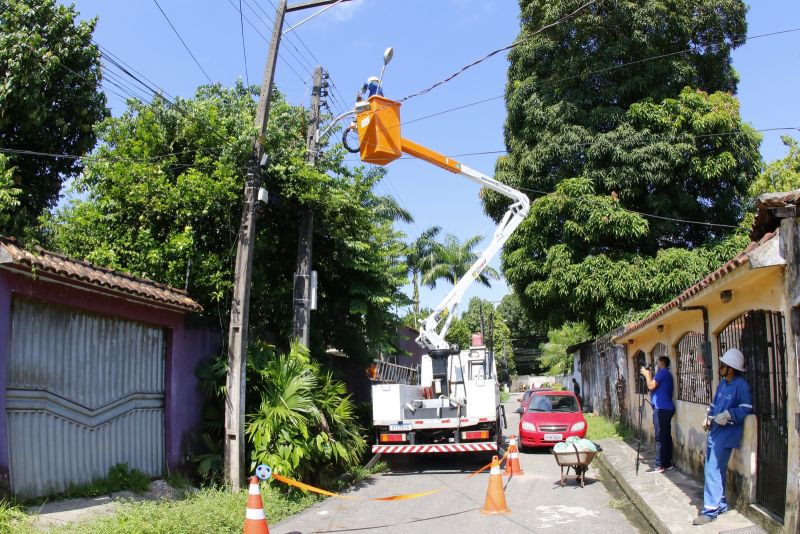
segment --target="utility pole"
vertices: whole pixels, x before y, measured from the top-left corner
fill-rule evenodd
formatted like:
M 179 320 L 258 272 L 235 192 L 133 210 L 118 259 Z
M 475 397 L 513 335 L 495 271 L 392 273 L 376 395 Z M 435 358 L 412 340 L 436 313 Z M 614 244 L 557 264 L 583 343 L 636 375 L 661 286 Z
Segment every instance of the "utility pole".
M 246 366 L 248 338 L 250 291 L 255 233 L 255 214 L 259 189 L 261 185 L 261 169 L 264 163 L 264 144 L 270 109 L 272 88 L 285 15 L 289 12 L 332 4 L 338 0 L 319 0 L 303 2 L 287 7 L 287 0 L 279 0 L 274 23 L 274 28 L 264 71 L 256 120 L 257 135 L 254 144 L 254 156 L 247 174 L 240 227 L 238 238 L 228 342 L 228 359 L 227 392 L 225 411 L 224 474 L 226 483 L 236 490 L 244 485 L 245 448 L 244 437 Z
M 313 238 L 313 208 L 308 204 L 303 211 L 299 230 L 297 258 L 297 267 L 294 279 L 294 292 L 293 337 L 306 347 L 310 347 L 311 275 L 312 252 Z M 325 95 L 324 90 L 328 83 L 323 80 L 322 66 L 317 66 L 314 73 L 314 77 L 311 102 L 311 116 L 308 124 L 306 161 L 312 167 L 316 165 L 317 153 L 317 136 L 320 118 L 321 97 Z

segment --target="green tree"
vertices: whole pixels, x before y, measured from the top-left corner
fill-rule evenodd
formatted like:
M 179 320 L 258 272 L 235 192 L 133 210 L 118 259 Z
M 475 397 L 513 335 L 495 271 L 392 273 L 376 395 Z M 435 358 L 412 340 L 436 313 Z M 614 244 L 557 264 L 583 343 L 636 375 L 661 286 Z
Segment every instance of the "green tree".
M 287 353 L 281 354 L 273 347 L 260 342 L 250 344 L 247 365 L 248 380 L 246 393 L 248 450 L 247 455 L 251 462 L 251 470 L 261 462 L 270 465 L 277 473 L 316 484 L 328 482 L 343 471 L 358 464 L 366 448 L 366 442 L 358 425 L 354 406 L 342 383 L 334 380 L 320 365 L 311 359 L 307 349 L 294 342 Z M 225 389 L 227 358 L 221 354 L 217 359 L 200 368 L 198 372 L 205 395 L 203 449 L 194 459 L 200 472 L 206 479 L 217 480 L 221 477 Z
M 572 355 L 567 352 L 567 348 L 572 345 L 585 341 L 592 337 L 586 325 L 581 323 L 566 323 L 561 328 L 555 329 L 551 329 L 548 333 L 548 341 L 540 346 L 542 352 L 541 357 L 541 363 L 548 374 L 555 376 L 560 376 L 568 374 L 573 371 L 573 362 Z
M 87 162 L 85 174 L 75 181 L 80 196 L 57 213 L 47 224 L 50 246 L 67 254 L 188 290 L 226 333 L 233 266 L 246 170 L 252 153 L 256 89 L 239 85 L 228 90 L 216 85 L 200 87 L 193 99 L 177 99 L 173 105 L 158 98 L 148 104 L 130 100 L 128 109 L 121 117 L 107 119 L 96 129 L 103 143 Z M 391 227 L 394 218 L 403 215 L 392 201 L 372 192 L 383 171 L 348 170 L 342 166 L 343 152 L 323 152 L 315 169 L 305 164 L 305 110 L 288 105 L 280 94 L 274 93 L 266 146 L 270 159 L 263 184 L 277 201 L 259 207 L 251 293 L 250 324 L 254 339 L 268 339 L 287 349 L 291 333 L 291 294 L 294 256 L 285 252 L 296 249 L 299 212 L 305 204 L 315 209 L 314 268 L 319 274 L 318 303 L 312 324 L 312 354 L 334 346 L 364 361 L 393 338 L 395 318 L 391 308 L 406 302 L 400 290 L 405 281 L 402 236 Z
M 501 262 L 504 273 L 528 314 L 554 328 L 568 321 L 585 322 L 594 334 L 607 330 L 665 300 L 727 258 L 724 254 L 742 244 L 740 235 L 730 237 L 731 229 L 741 220 L 749 186 L 760 168 L 759 135 L 741 121 L 734 93 L 737 77 L 731 66 L 730 48 L 746 35 L 745 6 L 741 0 L 673 0 L 641 3 L 619 0 L 594 3 L 574 17 L 538 34 L 533 31 L 576 9 L 578 1 L 523 0 L 521 43 L 512 50 L 506 93 L 507 111 L 505 134 L 509 154 L 496 162 L 497 179 L 541 196 L 533 200 L 530 215 L 505 246 Z M 489 191 L 484 198 L 486 212 L 498 219 L 508 202 Z
M 8 158 L 4 155 L 0 154 L 0 229 L 5 228 L 10 228 L 16 225 L 12 222 L 20 213 L 17 209 L 20 203 L 18 198 L 22 191 L 15 182 L 12 168 L 8 168 Z
M 482 332 L 484 336 L 484 343 L 492 350 L 498 363 L 498 372 L 501 376 L 501 381 L 504 381 L 508 373 L 515 374 L 515 368 L 510 330 L 501 311 L 495 308 L 491 302 L 474 296 L 469 302 L 467 308 L 460 317 L 453 320 L 446 337 L 447 342 L 466 348 L 471 345 L 471 335 L 478 332 Z M 501 373 L 504 364 L 507 368 Z
M 74 6 L 59 5 L 55 0 L 0 0 L 0 70 L 3 74 L 3 82 L 0 86 L 0 146 L 4 149 L 82 156 L 93 148 L 96 141 L 93 126 L 107 115 L 105 96 L 100 90 L 101 70 L 99 50 L 91 41 L 96 20 L 78 22 Z M 14 169 L 14 181 L 20 192 L 14 196 L 18 205 L 14 217 L 0 218 L 0 234 L 25 235 L 36 222 L 37 217 L 57 202 L 62 183 L 82 171 L 81 161 L 70 157 L 56 158 L 10 152 L 8 165 Z
M 479 258 L 474 249 L 482 240 L 484 236 L 476 235 L 462 243 L 455 235 L 447 234 L 443 242 L 435 244 L 432 251 L 432 262 L 422 276 L 423 283 L 434 289 L 438 281 L 444 280 L 454 285 L 463 277 L 472 265 Z M 494 268 L 486 266 L 476 279 L 482 286 L 491 287 L 491 280 L 499 280 L 499 274 Z
M 406 267 L 411 278 L 413 295 L 412 293 L 413 312 L 416 316 L 420 314 L 420 308 L 419 287 L 423 273 L 433 265 L 437 263 L 435 255 L 438 248 L 436 238 L 442 228 L 438 226 L 431 226 L 421 233 L 413 242 L 409 244 L 405 256 Z
M 797 140 L 789 136 L 781 136 L 783 143 L 788 149 L 787 155 L 783 158 L 767 164 L 759 176 L 750 188 L 750 196 L 755 197 L 763 193 L 774 192 L 785 192 L 795 190 L 800 188 L 800 146 Z

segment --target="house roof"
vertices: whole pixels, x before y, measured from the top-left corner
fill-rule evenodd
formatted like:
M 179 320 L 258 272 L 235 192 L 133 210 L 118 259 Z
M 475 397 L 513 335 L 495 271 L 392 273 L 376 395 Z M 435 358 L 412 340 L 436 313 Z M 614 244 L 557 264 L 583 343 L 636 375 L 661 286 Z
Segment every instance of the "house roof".
M 37 247 L 34 252 L 22 248 L 15 239 L 0 236 L 0 268 L 15 269 L 35 273 L 39 276 L 47 274 L 54 278 L 65 280 L 78 287 L 98 289 L 108 293 L 120 293 L 163 306 L 196 312 L 202 311 L 202 306 L 187 296 L 186 292 L 146 279 L 101 267 L 88 262 L 77 260 Z
M 753 241 L 743 250 L 716 270 L 710 273 L 684 291 L 674 299 L 670 301 L 640 321 L 628 324 L 625 328 L 615 339 L 625 337 L 652 323 L 687 300 L 750 261 L 750 253 L 777 236 L 777 231 L 764 234 L 758 241 Z
M 781 218 L 792 217 L 798 217 L 796 209 L 800 201 L 800 189 L 788 192 L 768 193 L 759 196 L 756 203 L 756 214 L 750 235 L 751 240 L 756 241 L 760 240 L 765 234 L 773 231 L 779 227 Z

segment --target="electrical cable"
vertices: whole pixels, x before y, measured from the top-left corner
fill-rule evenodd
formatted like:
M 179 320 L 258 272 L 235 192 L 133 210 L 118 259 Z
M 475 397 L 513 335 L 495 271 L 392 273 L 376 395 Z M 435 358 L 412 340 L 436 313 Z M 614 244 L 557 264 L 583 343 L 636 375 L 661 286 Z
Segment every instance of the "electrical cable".
M 213 82 L 190 49 L 167 15 L 161 7 L 157 0 L 153 0 L 156 5 L 174 32 L 181 42 L 196 64 L 205 76 L 209 83 L 213 85 Z
M 245 77 L 248 88 L 250 86 L 247 57 L 245 41 L 244 30 L 244 26 L 242 10 L 242 0 L 239 0 L 240 22 L 240 30 L 241 34 L 242 48 L 244 64 Z
M 248 16 L 244 14 L 232 0 L 228 0 L 228 2 L 235 10 L 239 11 L 244 19 L 267 44 L 270 44 L 270 39 L 263 35 L 256 25 L 250 20 Z M 281 55 L 279 50 L 278 56 L 280 60 L 284 62 L 284 63 L 307 88 L 308 86 L 304 77 L 298 73 L 292 65 Z M 307 71 L 308 76 L 314 76 L 311 72 Z M 301 66 L 301 70 L 305 70 Z
M 640 64 L 645 62 L 668 58 L 676 55 L 685 54 L 693 51 L 693 49 L 686 49 L 645 58 L 585 72 L 571 76 L 543 82 L 536 82 L 530 87 L 535 88 L 544 87 L 592 75 Z M 502 99 L 506 95 L 498 95 L 465 104 L 427 115 L 410 120 L 401 124 L 401 126 L 477 105 L 495 100 Z M 746 37 L 730 42 L 733 43 L 743 43 L 747 41 L 761 38 L 780 35 L 800 31 L 800 28 L 789 29 Z M 726 40 L 721 42 L 712 43 L 707 47 L 721 46 L 728 43 Z
M 572 12 L 563 16 L 555 21 L 540 28 L 525 38 L 519 39 L 509 45 L 492 51 L 477 60 L 464 66 L 460 69 L 446 78 L 435 83 L 431 86 L 423 90 L 406 96 L 397 101 L 401 103 L 412 98 L 426 94 L 439 86 L 449 82 L 470 68 L 494 56 L 499 53 L 510 49 L 524 42 L 528 39 L 550 28 L 558 25 L 574 16 L 585 8 L 596 2 L 598 0 L 592 0 L 582 5 Z

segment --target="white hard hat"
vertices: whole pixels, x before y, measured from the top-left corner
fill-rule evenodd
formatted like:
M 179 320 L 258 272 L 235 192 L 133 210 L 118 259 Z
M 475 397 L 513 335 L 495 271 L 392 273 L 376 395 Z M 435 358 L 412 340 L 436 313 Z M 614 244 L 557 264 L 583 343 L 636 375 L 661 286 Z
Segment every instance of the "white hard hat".
M 375 82 L 379 82 L 379 78 L 376 76 L 370 76 L 367 81 L 369 83 Z
M 743 372 L 745 371 L 744 360 L 744 355 L 739 349 L 735 348 L 731 348 L 726 351 L 720 359 L 720 362 L 730 367 Z

